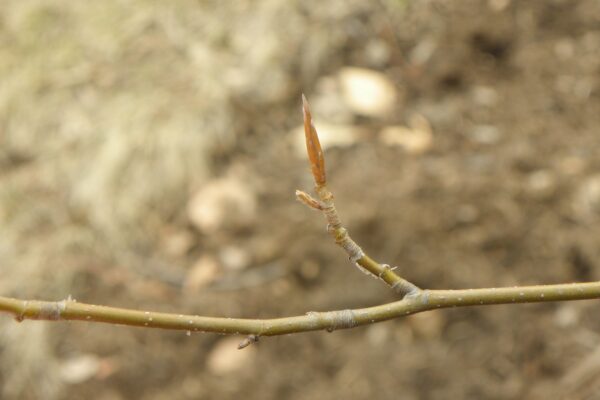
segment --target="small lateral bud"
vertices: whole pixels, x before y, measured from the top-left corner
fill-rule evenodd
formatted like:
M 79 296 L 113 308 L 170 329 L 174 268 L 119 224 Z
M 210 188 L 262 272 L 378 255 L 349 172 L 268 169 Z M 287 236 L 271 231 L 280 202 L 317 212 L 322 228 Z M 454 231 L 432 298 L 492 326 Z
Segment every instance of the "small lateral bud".
M 315 199 L 305 192 L 300 190 L 296 190 L 296 196 L 297 200 L 309 207 L 318 210 L 323 210 L 323 206 L 319 201 Z
M 254 343 L 258 342 L 260 336 L 252 334 L 250 335 L 248 335 L 243 341 L 238 344 L 238 349 L 240 350 Z
M 308 102 L 303 93 L 302 98 L 303 106 L 304 128 L 307 151 L 314 179 L 317 186 L 323 186 L 326 182 L 324 156 L 319 140 L 317 132 L 312 122 L 312 117 Z

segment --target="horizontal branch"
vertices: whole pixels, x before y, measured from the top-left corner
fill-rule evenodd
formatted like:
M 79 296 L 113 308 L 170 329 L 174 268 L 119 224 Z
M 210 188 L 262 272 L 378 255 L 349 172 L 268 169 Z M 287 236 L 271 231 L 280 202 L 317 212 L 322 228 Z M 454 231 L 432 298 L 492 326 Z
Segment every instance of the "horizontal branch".
M 225 334 L 247 334 L 255 336 L 272 336 L 310 331 L 346 329 L 391 319 L 434 309 L 466 306 L 596 299 L 600 298 L 600 282 L 517 287 L 452 290 L 422 290 L 406 296 L 399 301 L 367 308 L 321 312 L 308 312 L 306 315 L 272 319 L 246 319 L 211 317 L 143 311 L 92 305 L 69 300 L 55 302 L 22 300 L 0 296 L 0 312 L 12 314 L 19 322 L 26 319 L 55 321 L 64 320 L 72 321 L 76 320 L 153 328 L 199 332 L 213 332 Z
M 79 303 L 70 299 L 55 302 L 28 300 L 0 297 L 0 313 L 12 314 L 17 321 L 31 320 L 70 321 L 77 320 L 152 328 L 228 334 L 241 334 L 250 335 L 238 346 L 242 348 L 257 341 L 260 336 L 271 336 L 320 330 L 332 331 L 370 324 L 420 312 L 441 308 L 484 305 L 561 301 L 591 299 L 600 299 L 600 282 L 547 285 L 520 287 L 449 290 L 423 290 L 395 273 L 393 268 L 372 259 L 354 242 L 342 224 L 335 206 L 332 193 L 327 189 L 324 158 L 307 101 L 303 96 L 304 122 L 307 148 L 318 199 L 313 198 L 305 192 L 297 191 L 297 198 L 306 205 L 323 213 L 327 220 L 329 232 L 340 247 L 344 249 L 351 261 L 362 270 L 382 280 L 402 296 L 402 300 L 391 303 L 360 309 L 319 312 L 309 312 L 305 315 L 272 319 L 247 319 L 212 317 L 142 311 Z

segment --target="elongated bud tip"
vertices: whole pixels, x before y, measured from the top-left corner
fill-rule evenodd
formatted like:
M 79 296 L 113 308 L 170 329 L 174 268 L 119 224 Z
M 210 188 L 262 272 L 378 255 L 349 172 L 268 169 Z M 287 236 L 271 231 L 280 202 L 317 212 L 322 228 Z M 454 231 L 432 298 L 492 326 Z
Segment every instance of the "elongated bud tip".
M 306 97 L 303 92 L 301 96 L 302 97 L 302 101 L 303 109 L 304 112 L 310 112 L 310 110 L 309 105 Z
M 307 151 L 311 166 L 312 172 L 315 182 L 319 187 L 326 183 L 324 157 L 320 144 L 317 132 L 312 122 L 312 116 L 308 102 L 304 94 L 302 94 L 304 125 Z
M 303 116 L 305 127 L 307 126 L 305 125 L 312 125 L 312 116 L 309 104 L 307 99 L 303 92 L 302 95 L 302 106 Z

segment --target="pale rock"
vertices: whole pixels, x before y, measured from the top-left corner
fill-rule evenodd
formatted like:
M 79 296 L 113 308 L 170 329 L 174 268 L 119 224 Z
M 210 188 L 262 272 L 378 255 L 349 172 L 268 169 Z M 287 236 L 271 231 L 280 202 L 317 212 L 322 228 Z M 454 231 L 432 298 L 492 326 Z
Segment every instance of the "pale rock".
M 562 327 L 571 327 L 578 324 L 580 317 L 578 309 L 571 305 L 561 305 L 555 312 L 554 320 L 556 325 Z
M 527 183 L 530 193 L 539 197 L 545 197 L 550 195 L 554 193 L 557 185 L 556 178 L 552 172 L 547 170 L 539 170 L 534 172 L 533 172 L 528 176 Z
M 384 65 L 389 61 L 390 57 L 390 49 L 387 43 L 383 40 L 375 39 L 371 39 L 365 47 L 365 55 L 366 57 L 372 65 Z
M 320 264 L 312 260 L 304 260 L 301 265 L 299 270 L 301 277 L 307 280 L 312 280 L 316 279 L 319 275 L 321 271 Z
M 187 273 L 184 283 L 184 289 L 189 292 L 196 292 L 200 289 L 210 284 L 216 280 L 219 275 L 220 266 L 213 256 L 204 255 L 194 263 Z
M 251 261 L 251 257 L 247 250 L 238 246 L 230 245 L 231 246 L 226 246 L 220 249 L 219 254 L 219 259 L 225 268 L 232 270 L 239 270 L 244 269 L 248 267 Z
M 62 361 L 59 367 L 59 375 L 63 382 L 70 384 L 76 384 L 84 382 L 95 376 L 99 371 L 101 364 L 97 356 L 89 354 L 85 354 Z
M 328 76 L 324 76 L 317 81 L 315 85 L 315 93 L 311 95 L 309 99 L 312 110 L 316 113 L 316 124 L 320 124 L 320 118 L 334 124 L 347 124 L 352 122 L 355 116 L 345 103 L 341 92 L 339 80 L 336 76 Z
M 564 38 L 557 41 L 554 47 L 555 54 L 562 60 L 567 60 L 571 59 L 574 55 L 575 51 L 575 47 L 574 46 L 573 41 L 567 38 Z
M 512 0 L 488 0 L 489 7 L 494 11 L 496 12 L 500 12 L 505 10 L 510 4 Z
M 188 216 L 193 225 L 202 232 L 208 234 L 221 230 L 250 226 L 256 219 L 257 202 L 255 194 L 251 187 L 240 178 L 232 176 L 213 180 L 208 183 L 194 194 L 188 204 Z
M 384 128 L 379 135 L 380 140 L 385 144 L 391 146 L 397 146 L 401 147 L 407 152 L 413 154 L 422 154 L 428 151 L 433 146 L 433 137 L 429 123 L 424 117 L 417 115 L 412 118 L 410 122 L 410 127 L 402 126 L 389 126 Z
M 239 337 L 228 337 L 218 341 L 210 352 L 207 358 L 206 365 L 210 372 L 217 375 L 226 375 L 231 374 L 248 367 L 256 357 L 256 346 L 252 345 L 238 351 L 238 345 L 243 340 Z
M 583 221 L 595 220 L 600 214 L 600 174 L 585 179 L 579 186 L 575 193 L 573 201 L 573 208 L 578 218 Z
M 167 232 L 164 237 L 162 241 L 162 245 L 164 250 L 168 255 L 173 256 L 179 257 L 187 254 L 189 250 L 193 247 L 194 243 L 194 236 L 188 231 L 175 231 L 173 232 Z
M 414 47 L 410 53 L 409 58 L 412 64 L 418 66 L 426 64 L 434 53 L 437 48 L 437 42 L 433 37 L 429 37 L 422 40 Z
M 341 69 L 338 75 L 344 101 L 351 110 L 357 114 L 372 117 L 383 117 L 391 112 L 397 100 L 397 94 L 394 84 L 383 74 L 373 70 L 351 67 L 346 67 Z
M 475 103 L 482 106 L 486 106 L 490 107 L 496 105 L 499 97 L 497 91 L 493 87 L 485 86 L 475 86 L 472 90 L 471 94 L 473 99 Z

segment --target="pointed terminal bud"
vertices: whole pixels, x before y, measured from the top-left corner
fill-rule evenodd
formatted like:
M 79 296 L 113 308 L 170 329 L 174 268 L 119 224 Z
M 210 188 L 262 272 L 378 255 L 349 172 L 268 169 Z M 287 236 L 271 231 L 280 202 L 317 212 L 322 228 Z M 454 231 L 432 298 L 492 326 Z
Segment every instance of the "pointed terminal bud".
M 309 158 L 314 179 L 317 186 L 323 186 L 326 182 L 324 158 L 317 132 L 312 122 L 312 117 L 307 99 L 302 93 L 304 127 L 307 151 Z

